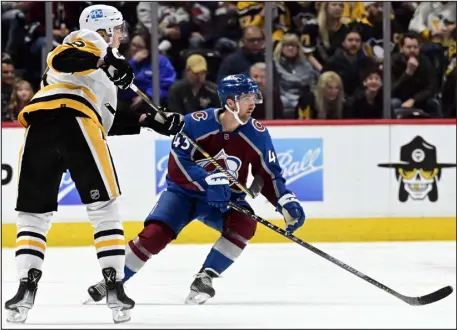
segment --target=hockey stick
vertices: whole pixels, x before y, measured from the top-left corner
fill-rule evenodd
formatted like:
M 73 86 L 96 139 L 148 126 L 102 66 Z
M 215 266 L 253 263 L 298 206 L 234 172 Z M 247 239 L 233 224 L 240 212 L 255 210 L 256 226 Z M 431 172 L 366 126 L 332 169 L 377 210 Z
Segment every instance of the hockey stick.
M 417 306 L 430 304 L 445 298 L 453 292 L 452 286 L 447 286 L 425 296 L 411 297 L 403 295 L 379 282 L 326 253 L 307 243 L 279 227 L 264 219 L 254 214 L 249 210 L 239 206 L 232 202 L 229 202 L 229 207 L 248 216 L 272 230 L 305 248 L 327 260 L 351 273 L 382 290 L 390 294 L 412 306 Z M 263 182 L 256 177 L 250 188 L 251 190 L 260 192 L 263 187 Z
M 379 282 L 326 253 L 307 243 L 279 227 L 264 219 L 254 214 L 249 210 L 239 206 L 232 202 L 229 202 L 229 207 L 250 217 L 256 221 L 266 226 L 277 233 L 283 236 L 327 260 L 351 273 L 382 290 L 392 295 L 410 305 L 415 306 L 430 304 L 445 298 L 453 292 L 453 288 L 449 286 L 444 287 L 434 292 L 424 296 L 414 297 L 405 296 Z M 229 177 L 231 181 L 251 197 L 255 197 L 263 189 L 263 183 L 260 177 L 256 177 L 249 190 L 240 183 L 224 169 L 207 153 L 194 141 L 181 132 L 184 137 L 188 139 L 191 144 L 195 146 L 197 150 L 203 154 L 209 161 Z M 163 114 L 162 110 L 149 100 L 149 98 L 134 85 L 130 87 L 147 103 L 155 110 L 161 114 Z

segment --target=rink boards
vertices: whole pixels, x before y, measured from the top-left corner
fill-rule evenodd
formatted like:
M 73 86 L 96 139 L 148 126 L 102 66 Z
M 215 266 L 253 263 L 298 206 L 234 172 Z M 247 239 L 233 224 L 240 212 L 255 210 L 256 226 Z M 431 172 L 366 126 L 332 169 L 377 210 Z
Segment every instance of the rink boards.
M 276 151 L 276 159 L 282 167 L 289 189 L 295 192 L 304 207 L 308 220 L 296 235 L 308 241 L 339 242 L 421 240 L 456 240 L 456 130 L 455 121 L 423 121 L 314 121 L 305 125 L 296 121 L 268 126 Z M 165 187 L 166 167 L 171 140 L 144 129 L 139 136 L 109 137 L 109 143 L 119 179 L 122 192 L 120 207 L 127 238 L 133 237 L 142 229 L 142 222 Z M 54 223 L 48 238 L 48 246 L 76 246 L 93 244 L 93 232 L 70 175 L 65 173 L 59 189 L 59 211 L 54 216 Z M 23 140 L 24 130 L 20 128 L 8 128 L 2 127 L 2 246 L 15 246 L 15 204 L 17 184 L 18 153 Z M 183 243 L 213 243 L 219 234 L 195 220 L 182 233 L 176 242 Z M 257 214 L 279 225 L 283 223 L 279 214 L 263 197 L 250 201 Z M 259 224 L 257 233 L 252 242 L 287 242 L 283 238 L 269 229 Z M 231 170 L 236 171 L 238 163 L 227 154 L 227 164 Z M 415 168 L 410 164 L 423 164 L 426 169 Z

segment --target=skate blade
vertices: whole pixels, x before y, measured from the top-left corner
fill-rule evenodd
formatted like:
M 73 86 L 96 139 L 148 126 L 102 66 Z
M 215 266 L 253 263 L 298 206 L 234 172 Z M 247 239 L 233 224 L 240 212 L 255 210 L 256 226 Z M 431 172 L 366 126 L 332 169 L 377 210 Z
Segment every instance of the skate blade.
M 115 324 L 123 323 L 128 322 L 131 320 L 131 309 L 124 309 L 119 307 L 117 308 L 112 308 L 112 317 Z
M 97 302 L 95 301 L 90 297 L 86 299 L 87 300 L 82 301 L 82 305 L 105 305 L 106 303 L 107 302 L 103 299 Z
M 209 294 L 196 292 L 197 291 L 191 291 L 185 301 L 185 304 L 192 305 L 200 305 L 205 303 L 208 299 L 212 298 Z
M 29 308 L 21 307 L 17 307 L 16 310 L 12 310 L 8 309 L 7 312 L 7 316 L 6 318 L 7 322 L 11 323 L 20 324 L 25 323 L 26 320 L 28 315 Z

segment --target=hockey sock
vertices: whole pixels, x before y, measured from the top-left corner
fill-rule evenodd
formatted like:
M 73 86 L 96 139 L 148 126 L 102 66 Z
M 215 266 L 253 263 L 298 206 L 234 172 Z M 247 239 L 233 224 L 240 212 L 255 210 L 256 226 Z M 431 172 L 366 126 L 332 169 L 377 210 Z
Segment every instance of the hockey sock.
M 163 223 L 158 221 L 153 221 L 145 226 L 138 236 L 127 243 L 126 250 L 125 265 L 124 274 L 125 272 L 124 282 L 128 280 L 140 270 L 152 256 L 158 254 L 173 238 L 174 234 L 170 227 Z
M 116 270 L 116 278 L 119 280 L 124 277 L 124 270 L 125 246 L 124 232 L 123 232 L 121 223 L 113 221 L 111 224 L 105 223 L 107 227 L 100 230 L 96 230 L 102 228 L 97 228 L 94 233 L 94 239 L 97 256 L 101 269 L 112 267 Z
M 23 212 L 19 212 L 17 219 L 17 229 L 16 250 L 15 254 L 18 279 L 28 278 L 28 272 L 32 267 L 42 271 L 42 265 L 43 265 L 47 242 L 46 237 L 50 227 L 52 212 L 40 214 L 36 214 Z
M 116 270 L 116 279 L 121 281 L 124 277 L 125 253 L 125 241 L 123 228 L 120 220 L 112 220 L 115 219 L 120 219 L 116 199 L 105 202 L 97 202 L 86 205 L 89 217 L 94 227 L 94 243 L 96 250 L 97 256 L 101 269 L 112 267 Z
M 152 254 L 147 251 L 140 243 L 139 237 L 137 237 L 127 243 L 126 248 L 126 255 L 124 272 L 125 274 L 123 281 L 124 283 L 128 280 L 140 270 L 146 263 L 152 255 Z
M 234 235 L 229 235 L 226 233 L 224 233 L 213 246 L 204 263 L 202 268 L 210 268 L 217 272 L 218 274 L 222 274 L 226 269 L 232 265 L 235 260 L 239 257 L 247 243 L 248 242 L 240 237 L 234 237 Z
M 136 272 L 130 269 L 126 266 L 124 268 L 124 279 L 121 281 L 124 283 L 129 280 L 132 276 L 136 274 Z
M 137 249 L 132 239 L 125 247 L 126 251 L 126 261 L 124 269 L 124 277 L 123 281 L 124 283 L 130 279 L 134 275 L 143 267 L 149 258 L 144 256 L 141 252 L 137 251 Z

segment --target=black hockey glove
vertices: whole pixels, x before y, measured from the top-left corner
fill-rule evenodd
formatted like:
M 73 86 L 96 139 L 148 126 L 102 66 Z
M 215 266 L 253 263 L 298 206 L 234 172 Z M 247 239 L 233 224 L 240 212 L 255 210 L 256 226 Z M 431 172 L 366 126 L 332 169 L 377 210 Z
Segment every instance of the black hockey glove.
M 107 53 L 104 57 L 104 61 L 105 63 L 102 68 L 113 83 L 121 89 L 124 90 L 128 89 L 132 83 L 135 77 L 132 68 L 128 62 L 119 52 L 116 48 L 107 47 Z
M 169 112 L 164 112 L 163 114 L 166 118 L 165 120 L 162 115 L 157 112 L 155 113 L 148 113 L 146 118 L 142 124 L 142 126 L 151 128 L 158 133 L 166 136 L 175 135 L 180 132 L 184 125 L 184 118 L 181 114 L 177 113 Z

